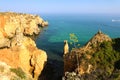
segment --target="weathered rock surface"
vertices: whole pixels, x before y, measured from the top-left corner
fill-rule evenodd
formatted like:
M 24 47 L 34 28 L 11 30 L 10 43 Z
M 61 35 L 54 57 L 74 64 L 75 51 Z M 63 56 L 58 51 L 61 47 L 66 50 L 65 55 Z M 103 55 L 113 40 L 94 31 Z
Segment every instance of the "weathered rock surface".
M 36 16 L 28 14 L 15 13 L 9 12 L 5 12 L 7 13 L 0 13 L 0 46 L 0 61 L 5 63 L 13 68 L 17 68 L 20 67 L 25 73 L 30 75 L 31 78 L 34 78 L 34 80 L 38 80 L 37 79 L 43 69 L 45 64 L 47 60 L 47 57 L 46 52 L 37 48 L 35 42 L 29 37 L 25 35 L 29 35 L 31 36 L 35 34 L 39 34 L 40 30 L 38 26 L 39 25 L 41 25 L 41 28 L 49 24 L 43 20 L 43 19 L 38 16 Z
M 22 35 L 28 35 L 39 34 L 40 30 L 38 26 L 39 25 L 42 27 L 46 26 L 47 24 L 48 26 L 48 22 L 46 22 L 41 18 L 39 16 L 27 14 L 15 13 L 9 12 L 5 12 L 7 13 L 0 13 L 0 42 L 4 42 L 0 44 L 0 48 L 2 47 L 10 47 L 10 46 L 9 42 L 10 43 L 9 39 L 13 38 L 16 33 L 16 32 L 18 29 L 19 28 L 20 28 L 20 32 L 24 34 Z M 5 43 L 5 46 L 4 45 Z
M 7 65 L 5 62 L 1 62 L 0 60 L 0 80 L 33 80 L 31 79 L 33 78 L 29 77 L 30 76 L 25 73 L 24 74 L 24 70 L 23 72 L 21 68 L 15 68 L 17 69 L 10 67 L 12 66 Z

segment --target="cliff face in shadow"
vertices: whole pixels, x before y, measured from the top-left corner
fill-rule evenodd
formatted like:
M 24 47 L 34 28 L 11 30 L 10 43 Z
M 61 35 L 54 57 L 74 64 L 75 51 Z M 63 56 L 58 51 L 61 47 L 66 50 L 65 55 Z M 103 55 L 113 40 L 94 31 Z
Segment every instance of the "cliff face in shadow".
M 94 36 L 93 37 L 89 42 L 84 46 L 78 49 L 74 49 L 69 53 L 65 55 L 64 56 L 64 67 L 65 77 L 63 78 L 66 80 L 68 80 L 64 78 L 68 77 L 67 78 L 69 79 L 73 74 L 74 73 L 65 73 L 68 72 L 74 72 L 75 76 L 73 77 L 71 78 L 75 78 L 74 77 L 77 76 L 77 78 L 84 80 L 95 80 L 100 79 L 98 80 L 115 79 L 119 79 L 120 73 L 119 68 L 120 66 L 118 65 L 120 58 L 120 50 L 119 52 L 120 45 L 119 47 L 120 40 L 119 38 L 115 39 L 111 39 L 108 35 L 105 34 L 100 31 Z M 75 75 L 77 74 L 75 73 L 79 74 L 79 75 Z
M 46 22 L 41 18 L 39 16 L 27 14 L 17 13 L 10 12 L 6 12 L 4 13 L 0 13 L 0 49 L 0 61 L 5 63 L 9 65 L 10 67 L 15 69 L 19 68 L 23 70 L 27 75 L 35 80 L 37 79 L 44 67 L 47 60 L 47 57 L 46 52 L 37 48 L 35 43 L 28 35 L 30 36 L 39 34 L 40 30 L 40 27 L 39 29 L 38 25 L 42 27 L 43 27 L 49 24 Z

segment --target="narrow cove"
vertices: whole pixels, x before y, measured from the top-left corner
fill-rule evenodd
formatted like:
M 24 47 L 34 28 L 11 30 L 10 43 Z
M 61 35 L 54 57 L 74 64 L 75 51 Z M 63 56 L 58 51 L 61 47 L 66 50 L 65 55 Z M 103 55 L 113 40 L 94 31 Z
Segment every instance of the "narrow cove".
M 46 51 L 48 56 L 48 62 L 43 71 L 42 75 L 40 77 L 41 80 L 43 79 L 44 80 L 61 80 L 61 78 L 63 74 L 63 52 L 64 40 L 66 40 L 70 41 L 69 38 L 69 34 L 71 33 L 75 33 L 77 35 L 80 45 L 83 46 L 96 32 L 100 29 L 104 32 L 109 35 L 113 38 L 119 37 L 120 32 L 119 31 L 120 27 L 118 27 L 120 24 L 120 23 L 111 22 L 112 18 L 116 18 L 116 16 L 98 15 L 52 15 L 48 14 L 46 15 L 41 16 L 50 23 L 48 27 L 43 29 L 40 34 L 36 40 L 37 47 Z M 115 27 L 113 30 L 113 26 Z M 112 28 L 112 33 L 111 31 Z M 106 17 L 108 18 L 105 18 Z M 70 46 L 71 48 L 71 45 Z

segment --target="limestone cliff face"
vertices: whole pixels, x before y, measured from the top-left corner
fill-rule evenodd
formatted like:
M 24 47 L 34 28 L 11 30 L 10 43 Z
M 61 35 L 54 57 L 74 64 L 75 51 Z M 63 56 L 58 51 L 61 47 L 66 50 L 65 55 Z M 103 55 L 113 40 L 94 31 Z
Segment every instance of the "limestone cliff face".
M 39 34 L 40 30 L 38 27 L 38 25 L 42 27 L 47 26 L 48 24 L 48 22 L 46 22 L 41 18 L 39 16 L 33 15 L 25 14 L 17 13 L 8 12 L 4 13 L 0 13 L 0 42 L 3 42 L 1 43 L 0 43 L 0 47 L 10 47 L 10 41 L 9 39 L 13 38 L 16 33 L 16 32 L 18 29 L 19 27 L 21 31 L 20 32 L 24 34 L 22 35 L 28 35 Z
M 76 71 L 76 72 L 81 74 L 81 75 L 85 73 L 90 73 L 91 70 L 94 70 L 96 68 L 94 66 L 94 69 L 93 68 L 93 66 L 91 64 L 90 65 L 88 61 L 91 59 L 93 53 L 94 54 L 99 48 L 96 47 L 100 45 L 100 43 L 101 43 L 105 41 L 112 41 L 110 37 L 109 36 L 105 34 L 100 31 L 98 33 L 93 36 L 93 38 L 91 38 L 91 40 L 84 46 L 78 49 L 75 49 L 73 50 L 69 53 L 65 55 L 64 56 L 64 72 L 69 71 L 69 72 Z
M 46 52 L 37 48 L 35 43 L 31 38 L 26 36 L 26 35 L 30 35 L 31 36 L 35 34 L 39 34 L 40 30 L 38 26 L 39 24 L 42 28 L 43 27 L 49 24 L 43 20 L 43 19 L 38 16 L 31 15 L 27 14 L 15 13 L 8 12 L 4 13 L 0 13 L 0 49 L 0 61 L 4 62 L 13 68 L 17 68 L 20 67 L 25 73 L 29 74 L 31 78 L 37 79 L 43 69 L 45 64 L 47 60 L 47 57 Z

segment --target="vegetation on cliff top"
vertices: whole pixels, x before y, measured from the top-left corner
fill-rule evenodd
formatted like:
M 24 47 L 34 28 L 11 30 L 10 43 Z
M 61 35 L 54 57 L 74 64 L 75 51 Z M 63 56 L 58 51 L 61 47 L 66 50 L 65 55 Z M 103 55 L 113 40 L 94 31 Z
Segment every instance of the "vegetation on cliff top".
M 111 43 L 111 41 L 105 41 L 101 43 L 98 43 L 100 44 L 96 47 L 93 47 L 97 50 L 95 52 L 91 54 L 92 53 L 87 53 L 82 56 L 81 55 L 82 59 L 81 61 L 86 62 L 86 66 L 87 64 L 91 64 L 92 66 L 92 71 L 91 69 L 90 74 L 88 73 L 86 73 L 81 77 L 86 80 L 86 79 L 89 80 L 87 79 L 98 80 L 106 80 L 104 79 L 116 80 L 120 79 L 120 38 L 115 38 L 117 39 L 113 39 Z M 86 55 L 89 54 L 91 55 L 91 57 L 89 60 Z M 81 63 L 80 64 L 81 66 Z
M 87 44 L 87 45 L 79 49 L 76 49 L 72 50 L 70 54 L 66 55 L 65 54 L 64 61 L 64 66 L 65 64 L 64 68 L 69 71 L 76 71 L 77 72 L 81 74 L 81 75 L 80 79 L 85 80 L 109 80 L 107 79 L 112 80 L 116 80 L 120 79 L 120 38 L 112 39 L 110 38 L 106 35 L 101 32 L 98 32 Z M 73 64 L 75 65 L 73 67 L 69 65 L 74 65 Z M 71 67 L 69 69 L 68 65 L 69 66 Z M 66 79 L 64 80 L 68 80 L 70 79 Z M 79 61 L 76 60 L 78 59 Z M 73 69 L 74 67 L 74 70 Z
M 88 62 L 93 65 L 94 65 L 95 68 L 96 66 L 96 70 L 95 70 L 97 75 L 95 75 L 99 77 L 98 78 L 100 78 L 99 76 L 101 76 L 101 79 L 103 79 L 113 77 L 115 79 L 119 78 L 118 77 L 120 78 L 120 74 L 115 75 L 116 70 L 119 70 L 120 69 L 120 64 L 119 66 L 120 62 L 119 64 L 120 60 L 120 44 L 119 46 L 120 42 L 120 38 L 116 38 L 118 39 L 113 39 L 112 42 L 108 42 L 110 41 L 106 42 L 106 41 L 102 43 L 100 43 L 100 45 L 96 48 L 97 50 L 92 56 L 90 60 Z M 118 72 L 120 73 L 119 71 Z

